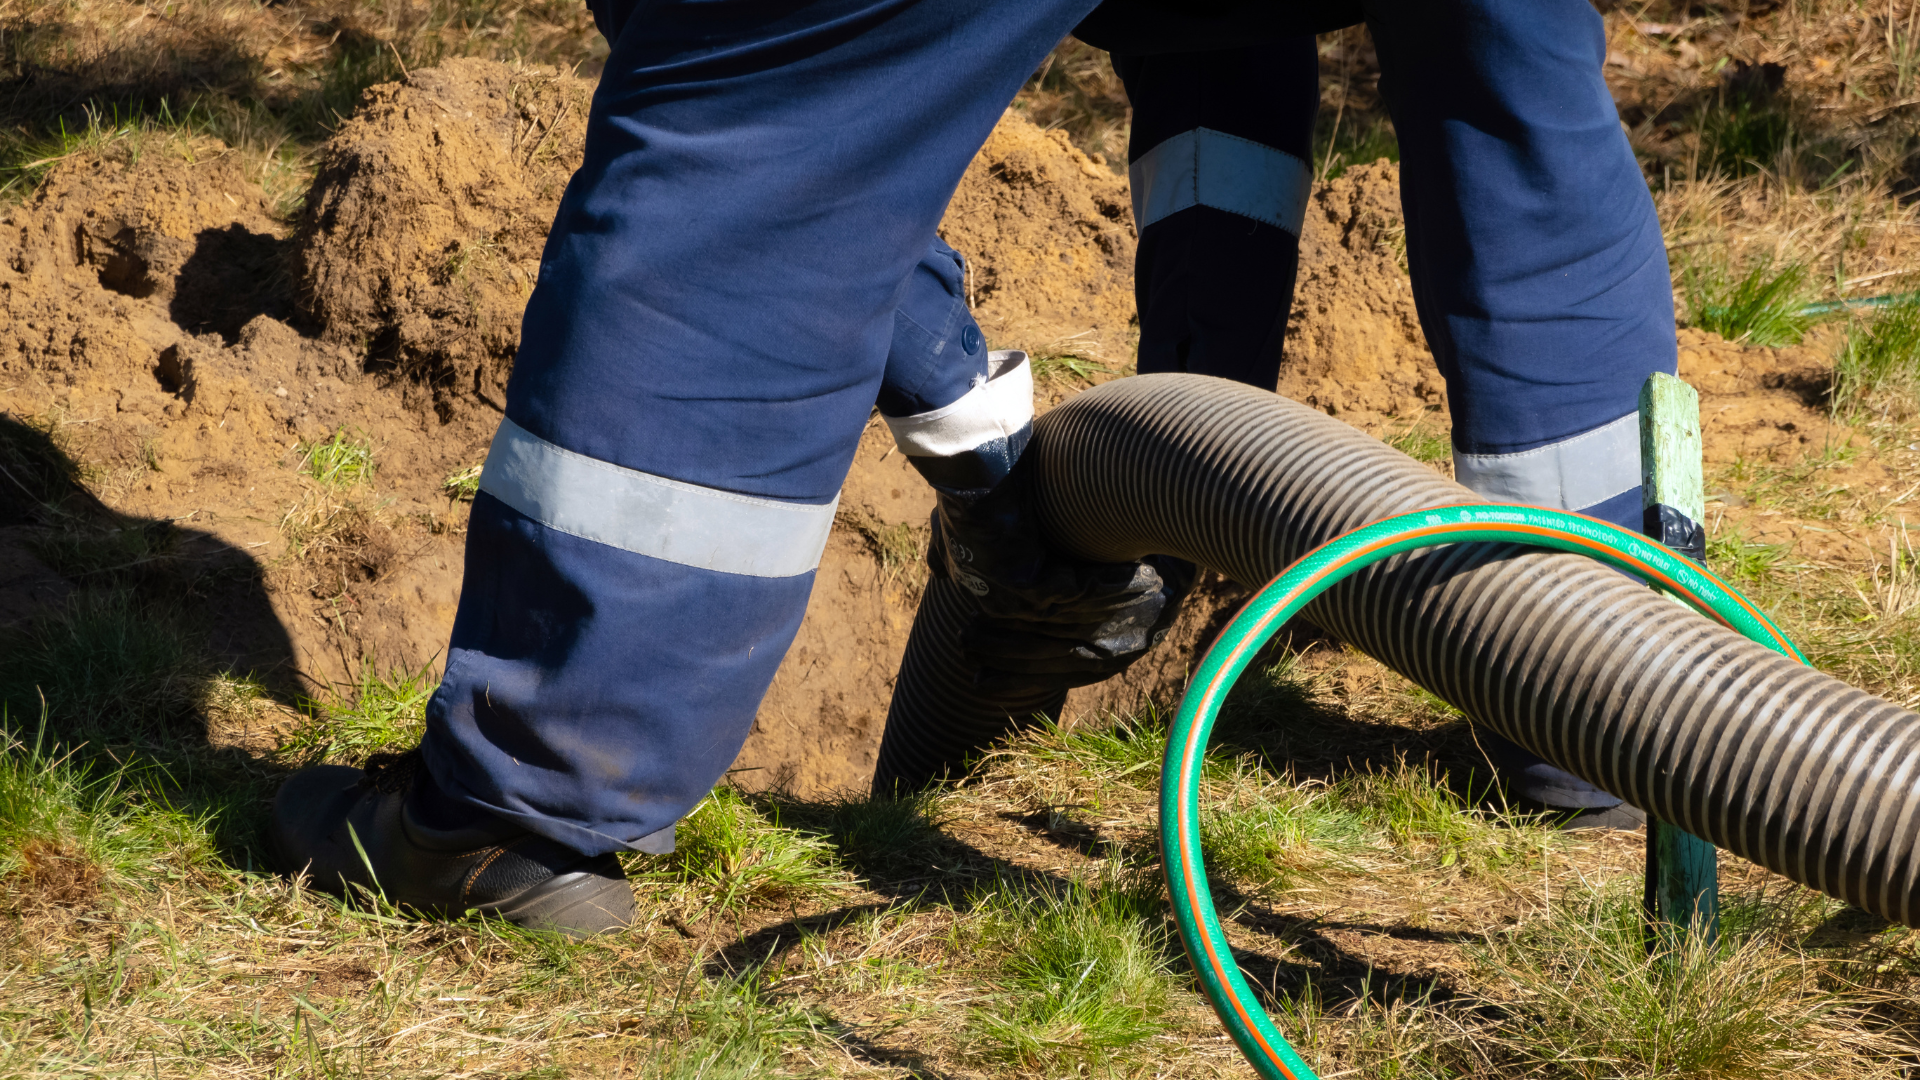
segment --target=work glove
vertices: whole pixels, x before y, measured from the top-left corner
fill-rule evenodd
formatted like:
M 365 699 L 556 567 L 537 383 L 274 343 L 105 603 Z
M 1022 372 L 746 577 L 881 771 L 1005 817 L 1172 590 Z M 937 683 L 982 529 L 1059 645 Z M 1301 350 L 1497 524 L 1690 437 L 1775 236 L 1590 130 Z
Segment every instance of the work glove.
M 1090 562 L 1059 552 L 1043 534 L 1031 494 L 1031 462 L 1022 456 L 1031 433 L 1032 383 L 1024 353 L 998 351 L 986 357 L 985 370 L 965 398 L 945 408 L 903 417 L 886 416 L 900 447 L 937 494 L 928 559 L 933 573 L 957 584 L 973 597 L 978 609 L 962 636 L 966 659 L 978 668 L 976 683 L 987 690 L 1063 689 L 1101 681 L 1124 670 L 1163 636 L 1194 573 L 1191 565 L 1172 558 L 1123 563 Z
M 933 573 L 956 582 L 974 597 L 979 610 L 961 636 L 967 660 L 979 668 L 975 682 L 985 690 L 1025 688 L 1040 680 L 1060 688 L 1088 685 L 1120 673 L 1163 638 L 1195 573 L 1192 564 L 1166 556 L 1130 563 L 1092 562 L 1063 554 L 1047 542 L 1032 504 L 1028 462 L 1018 460 L 1009 474 L 991 489 L 964 491 L 939 488 L 928 557 Z

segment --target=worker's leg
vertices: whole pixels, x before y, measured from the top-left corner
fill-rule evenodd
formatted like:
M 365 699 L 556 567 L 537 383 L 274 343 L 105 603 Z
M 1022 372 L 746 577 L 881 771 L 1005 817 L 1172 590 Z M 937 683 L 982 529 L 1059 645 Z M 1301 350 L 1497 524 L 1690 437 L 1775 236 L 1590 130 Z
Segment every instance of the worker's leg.
M 1129 156 L 1135 215 L 1140 234 L 1136 268 L 1136 295 L 1142 331 L 1137 368 L 1142 373 L 1184 371 L 1233 379 L 1271 390 L 1277 378 L 1298 260 L 1299 234 L 1311 183 L 1310 148 L 1319 95 L 1314 38 L 1302 34 L 1259 46 L 1215 51 L 1112 57 L 1134 107 Z
M 1367 0 L 1368 20 L 1382 64 L 1382 87 L 1399 137 L 1409 262 L 1421 323 L 1450 390 L 1456 475 L 1464 484 L 1489 497 L 1575 510 L 1640 530 L 1637 395 L 1648 374 L 1677 369 L 1671 287 L 1660 224 L 1601 72 L 1606 45 L 1601 19 L 1585 0 Z M 1619 801 L 1509 745 L 1502 753 L 1522 795 L 1551 806 L 1603 808 Z
M 735 755 L 802 614 L 841 482 L 882 380 L 899 306 L 960 175 L 1020 85 L 1092 0 L 1002 0 L 992 3 L 824 0 L 746 16 L 737 5 L 671 1 L 596 12 L 615 37 L 591 115 L 585 160 L 563 199 L 527 313 L 503 425 L 473 509 L 465 582 L 442 686 L 431 702 L 423 750 L 433 786 L 418 801 L 428 817 L 480 810 L 586 853 L 667 847 L 673 823 L 707 792 Z
M 1677 368 L 1671 285 L 1659 221 L 1601 73 L 1606 44 L 1601 18 L 1585 0 L 1368 0 L 1367 9 L 1402 154 L 1402 195 L 1408 226 L 1408 257 L 1423 328 L 1449 386 L 1457 469 L 1461 480 L 1484 494 L 1585 512 L 1640 529 L 1637 394 L 1648 374 Z

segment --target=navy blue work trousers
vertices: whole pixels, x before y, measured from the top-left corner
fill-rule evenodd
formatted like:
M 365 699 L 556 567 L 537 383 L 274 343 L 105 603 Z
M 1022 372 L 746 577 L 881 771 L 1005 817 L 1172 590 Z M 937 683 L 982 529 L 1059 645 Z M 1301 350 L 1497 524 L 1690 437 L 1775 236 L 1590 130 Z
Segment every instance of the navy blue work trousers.
M 1637 530 L 1641 523 L 1637 395 L 1648 374 L 1676 369 L 1671 286 L 1658 220 L 1600 74 L 1605 41 L 1599 17 L 1584 4 L 1394 4 L 1364 3 L 1382 71 L 1381 89 L 1399 137 L 1408 258 L 1418 315 L 1450 391 L 1456 476 L 1487 496 L 1575 510 Z M 1282 359 L 1319 97 L 1315 39 L 1296 32 L 1233 48 L 1168 52 L 1148 6 L 1136 0 L 1132 27 L 1108 8 L 1099 23 L 1134 108 L 1129 156 L 1140 235 L 1137 274 L 1141 372 L 1192 371 L 1273 388 Z M 1555 808 L 1608 806 L 1620 801 L 1488 731 L 1481 739 L 1513 793 Z M 1192 193 L 1174 201 L 1156 197 L 1167 189 Z
M 505 817 L 585 852 L 667 849 L 673 828 L 730 764 L 801 618 L 841 482 L 874 403 L 890 414 L 936 413 L 985 378 L 980 335 L 961 303 L 961 260 L 934 233 L 958 178 L 1026 77 L 1092 6 L 1089 0 L 603 0 L 593 10 L 612 47 L 592 108 L 584 164 L 566 189 L 527 312 L 505 415 L 473 506 L 461 603 L 423 747 L 433 784 L 446 801 Z M 1554 386 L 1587 387 L 1610 354 L 1643 348 L 1636 326 L 1665 319 L 1636 274 L 1666 271 L 1643 185 L 1618 191 L 1632 163 L 1598 76 L 1599 23 L 1583 0 L 1383 0 L 1368 10 L 1384 48 L 1432 49 L 1434 61 L 1402 69 L 1402 141 L 1409 183 L 1410 257 L 1428 287 L 1420 306 L 1453 383 L 1457 430 L 1495 450 L 1561 436 L 1539 408 Z M 1471 225 L 1497 217 L 1513 225 L 1482 236 Z M 1452 27 L 1452 37 L 1421 42 L 1433 23 Z M 1523 109 L 1502 94 L 1549 101 Z M 1525 79 L 1495 77 L 1517 63 Z

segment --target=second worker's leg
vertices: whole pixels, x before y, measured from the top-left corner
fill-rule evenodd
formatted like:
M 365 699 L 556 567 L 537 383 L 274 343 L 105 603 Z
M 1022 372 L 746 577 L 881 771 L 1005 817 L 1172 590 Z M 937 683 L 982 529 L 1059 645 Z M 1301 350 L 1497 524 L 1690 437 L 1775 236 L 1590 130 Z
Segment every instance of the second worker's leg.
M 1606 40 L 1600 16 L 1583 0 L 1367 0 L 1368 20 L 1382 64 L 1382 85 L 1399 137 L 1409 262 L 1421 323 L 1449 388 L 1456 476 L 1463 484 L 1491 498 L 1578 511 L 1640 531 L 1637 398 L 1651 372 L 1675 372 L 1677 360 L 1670 278 L 1659 221 L 1601 72 Z M 1502 739 L 1494 755 L 1519 795 L 1543 806 L 1599 811 L 1621 801 Z
M 1318 100 L 1317 55 L 1313 37 L 1300 35 L 1253 47 L 1196 53 L 1112 56 L 1133 105 L 1129 171 L 1139 236 L 1135 288 L 1140 321 L 1139 373 L 1186 372 L 1230 378 L 1271 391 L 1276 383 L 1298 262 L 1299 235 L 1311 185 L 1310 150 Z

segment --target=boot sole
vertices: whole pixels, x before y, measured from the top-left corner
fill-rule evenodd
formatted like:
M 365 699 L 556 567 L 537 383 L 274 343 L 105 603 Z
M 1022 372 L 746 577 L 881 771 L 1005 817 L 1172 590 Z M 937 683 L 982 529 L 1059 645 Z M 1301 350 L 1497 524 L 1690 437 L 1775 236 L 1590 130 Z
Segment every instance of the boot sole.
M 528 929 L 560 933 L 576 940 L 629 927 L 637 916 L 637 908 L 630 885 L 624 875 L 614 877 L 590 871 L 564 872 L 508 900 L 475 909 L 487 915 L 501 918 Z

